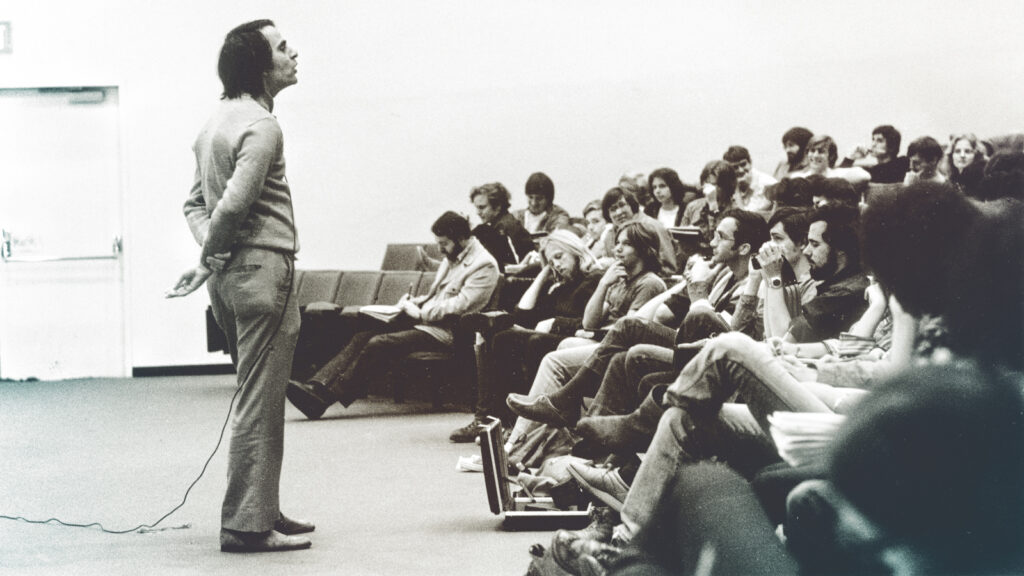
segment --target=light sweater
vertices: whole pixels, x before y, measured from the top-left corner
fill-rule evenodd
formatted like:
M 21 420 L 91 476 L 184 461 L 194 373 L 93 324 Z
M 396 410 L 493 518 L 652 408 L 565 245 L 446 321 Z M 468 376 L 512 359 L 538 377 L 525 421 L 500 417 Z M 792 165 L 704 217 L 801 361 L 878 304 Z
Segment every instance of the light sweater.
M 291 254 L 297 251 L 298 247 L 289 187 L 286 181 L 282 131 L 275 117 L 247 94 L 239 98 L 223 100 L 196 138 L 193 148 L 196 159 L 196 172 L 190 195 L 184 206 L 184 213 L 195 239 L 202 247 L 201 263 L 205 263 L 208 256 L 234 250 L 239 247 L 256 247 Z

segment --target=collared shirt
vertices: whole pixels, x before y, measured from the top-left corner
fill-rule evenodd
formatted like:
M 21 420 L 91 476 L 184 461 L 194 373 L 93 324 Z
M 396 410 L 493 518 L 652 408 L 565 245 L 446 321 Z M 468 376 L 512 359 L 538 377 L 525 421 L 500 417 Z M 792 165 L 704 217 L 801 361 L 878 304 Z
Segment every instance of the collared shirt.
M 750 186 L 748 190 L 745 194 L 738 189 L 735 191 L 736 199 L 735 204 L 742 209 L 750 211 L 766 211 L 771 209 L 772 202 L 765 197 L 765 188 L 777 183 L 777 180 L 771 176 L 757 170 L 752 169 L 752 177 Z

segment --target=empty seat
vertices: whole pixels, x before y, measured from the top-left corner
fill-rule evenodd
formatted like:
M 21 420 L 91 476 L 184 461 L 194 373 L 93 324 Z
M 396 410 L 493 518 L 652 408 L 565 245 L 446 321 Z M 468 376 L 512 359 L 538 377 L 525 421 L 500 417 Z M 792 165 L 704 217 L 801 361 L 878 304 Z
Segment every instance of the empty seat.
M 300 307 L 305 306 L 313 302 L 330 302 L 334 301 L 339 285 L 339 279 L 343 276 L 343 272 L 336 270 L 302 270 L 300 276 L 297 291 L 297 302 Z
M 386 271 L 381 273 L 381 280 L 374 303 L 379 304 L 395 304 L 403 296 L 407 294 L 416 295 L 423 273 L 418 271 Z

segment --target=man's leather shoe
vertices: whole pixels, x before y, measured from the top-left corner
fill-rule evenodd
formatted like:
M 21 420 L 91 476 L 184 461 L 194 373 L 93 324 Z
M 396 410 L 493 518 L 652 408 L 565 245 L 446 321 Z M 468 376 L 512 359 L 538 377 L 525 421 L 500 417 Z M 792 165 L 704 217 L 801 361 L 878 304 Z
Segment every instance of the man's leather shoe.
M 482 429 L 483 423 L 480 419 L 474 418 L 472 422 L 467 425 L 454 430 L 449 437 L 450 441 L 456 443 L 467 443 L 474 442 L 478 436 L 481 429 Z
M 316 526 L 312 523 L 287 517 L 282 513 L 274 525 L 274 530 L 288 536 L 313 532 Z
M 535 398 L 518 394 L 509 394 L 506 401 L 509 408 L 517 415 L 533 421 L 558 427 L 570 427 L 574 424 L 553 405 L 547 395 L 540 395 Z
M 293 380 L 288 383 L 286 390 L 286 395 L 289 401 L 306 416 L 309 420 L 315 420 L 320 418 L 326 410 L 333 402 L 323 396 L 314 383 L 301 383 Z
M 568 467 L 568 471 L 582 489 L 606 504 L 616 511 L 621 511 L 625 499 L 629 491 L 629 486 L 624 482 L 616 469 L 603 469 L 580 463 L 571 463 Z
M 222 528 L 220 534 L 220 546 L 222 552 L 250 553 L 255 552 L 275 552 L 307 549 L 311 547 L 311 541 L 307 538 L 296 536 L 286 536 L 274 530 L 260 533 L 235 531 Z

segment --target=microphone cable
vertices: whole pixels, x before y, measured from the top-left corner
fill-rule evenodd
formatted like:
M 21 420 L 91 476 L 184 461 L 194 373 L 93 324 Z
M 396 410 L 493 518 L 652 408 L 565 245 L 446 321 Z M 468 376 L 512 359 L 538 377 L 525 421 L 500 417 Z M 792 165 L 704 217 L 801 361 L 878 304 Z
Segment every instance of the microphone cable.
M 206 460 L 199 474 L 191 483 L 186 490 L 180 503 L 151 524 L 140 524 L 132 528 L 123 530 L 113 530 L 106 528 L 101 522 L 83 523 L 68 522 L 55 517 L 44 520 L 36 520 L 23 517 L 0 514 L 0 519 L 26 522 L 30 524 L 49 524 L 53 523 L 72 528 L 85 528 L 98 527 L 102 532 L 112 534 L 126 534 L 136 532 L 143 533 L 192 528 L 190 523 L 162 528 L 155 528 L 163 521 L 184 506 L 191 491 L 203 476 L 222 443 L 225 432 L 233 411 L 234 404 L 240 392 L 248 383 L 253 371 L 270 348 L 281 327 L 295 288 L 293 284 L 295 275 L 294 262 L 294 254 L 298 247 L 297 232 L 294 225 L 294 213 L 289 194 L 289 205 L 292 210 L 293 253 L 291 258 L 286 258 L 288 270 L 288 281 L 289 289 L 273 332 L 248 369 L 241 385 L 236 386 L 236 390 L 232 396 L 226 416 L 221 428 L 215 447 Z

